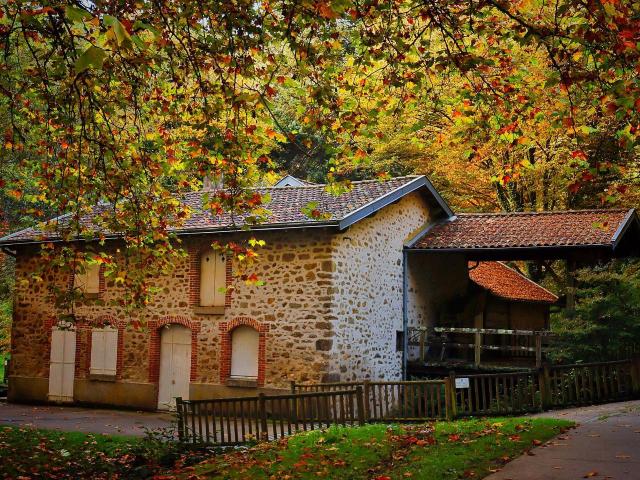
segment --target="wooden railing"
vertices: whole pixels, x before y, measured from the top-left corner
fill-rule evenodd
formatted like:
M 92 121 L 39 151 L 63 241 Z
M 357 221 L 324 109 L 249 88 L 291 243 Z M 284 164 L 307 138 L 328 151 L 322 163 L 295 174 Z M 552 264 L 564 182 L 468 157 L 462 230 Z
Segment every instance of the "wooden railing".
M 542 364 L 545 338 L 553 337 L 552 332 L 545 330 L 538 331 L 530 330 L 496 329 L 484 328 L 432 327 L 428 328 L 412 327 L 409 331 L 409 345 L 419 346 L 419 358 L 424 361 L 427 347 L 440 348 L 443 354 L 447 348 L 464 349 L 472 349 L 474 353 L 474 364 L 481 365 L 483 351 L 500 351 L 509 352 L 515 356 L 526 354 L 535 357 L 535 366 L 539 368 Z M 511 344 L 503 345 L 498 345 L 484 342 L 484 335 L 493 335 L 508 336 L 511 340 Z M 449 341 L 448 334 L 456 335 L 473 336 L 473 342 Z
M 255 440 L 272 440 L 298 432 L 323 428 L 336 424 L 341 425 L 361 425 L 365 423 L 362 387 L 330 391 L 279 395 L 260 395 L 253 397 L 241 397 L 204 400 L 190 400 L 176 399 L 176 406 L 178 421 L 178 434 L 181 441 L 198 444 L 236 445 Z
M 372 381 L 312 384 L 298 384 L 292 382 L 292 392 L 315 392 L 338 391 L 351 388 L 362 388 L 364 400 L 365 420 L 370 422 L 389 421 L 400 422 L 442 418 L 446 418 L 450 409 L 447 405 L 450 398 L 448 383 L 449 379 L 442 380 L 404 381 Z

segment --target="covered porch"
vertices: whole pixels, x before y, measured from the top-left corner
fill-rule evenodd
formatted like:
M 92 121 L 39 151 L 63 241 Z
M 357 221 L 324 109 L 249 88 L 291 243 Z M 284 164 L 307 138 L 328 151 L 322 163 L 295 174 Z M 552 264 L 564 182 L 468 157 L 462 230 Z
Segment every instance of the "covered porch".
M 545 354 L 554 338 L 549 325 L 549 308 L 572 307 L 575 293 L 575 269 L 621 257 L 638 256 L 640 252 L 640 223 L 634 210 L 590 210 L 546 213 L 462 214 L 432 225 L 406 245 L 407 277 L 406 339 L 405 372 L 409 375 L 441 370 L 537 368 L 545 362 Z M 522 260 L 533 261 L 540 269 L 560 259 L 566 264 L 565 292 L 560 298 L 502 262 Z

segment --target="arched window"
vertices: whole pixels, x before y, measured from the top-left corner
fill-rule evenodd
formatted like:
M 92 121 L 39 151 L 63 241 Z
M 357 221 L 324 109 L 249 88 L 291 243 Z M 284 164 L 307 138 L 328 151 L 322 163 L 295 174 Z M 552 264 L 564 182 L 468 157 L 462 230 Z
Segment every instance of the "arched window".
M 259 332 L 253 328 L 242 324 L 231 332 L 231 378 L 248 379 L 257 379 L 258 373 Z
M 201 254 L 200 263 L 200 306 L 225 306 L 226 273 L 226 264 L 224 256 L 212 249 Z

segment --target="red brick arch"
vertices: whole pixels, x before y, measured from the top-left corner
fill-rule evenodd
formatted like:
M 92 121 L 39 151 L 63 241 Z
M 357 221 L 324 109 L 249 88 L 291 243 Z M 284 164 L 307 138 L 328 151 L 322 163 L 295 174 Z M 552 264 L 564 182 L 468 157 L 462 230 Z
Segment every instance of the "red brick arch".
M 201 327 L 200 322 L 192 320 L 184 316 L 167 316 L 157 320 L 149 321 L 148 325 L 150 332 L 149 363 L 149 370 L 148 378 L 150 383 L 158 383 L 159 379 L 160 349 L 160 340 L 161 328 L 167 325 L 174 324 L 183 325 L 191 330 L 191 358 L 190 381 L 195 381 L 197 377 L 198 337 Z
M 239 326 L 249 326 L 257 330 L 259 335 L 258 358 L 258 369 L 257 386 L 264 386 L 265 381 L 266 361 L 266 339 L 269 328 L 268 324 L 261 323 L 250 317 L 237 317 L 232 320 L 227 322 L 220 322 L 219 327 L 221 341 L 220 372 L 220 384 L 226 383 L 230 376 L 231 372 L 231 358 L 232 354 L 231 339 L 232 331 Z

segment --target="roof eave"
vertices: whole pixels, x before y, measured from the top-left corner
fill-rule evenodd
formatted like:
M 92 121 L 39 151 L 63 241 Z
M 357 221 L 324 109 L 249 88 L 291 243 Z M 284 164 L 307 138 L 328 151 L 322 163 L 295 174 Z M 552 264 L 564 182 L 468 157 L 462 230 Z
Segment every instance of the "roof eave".
M 628 211 L 620 225 L 618 227 L 612 238 L 612 247 L 615 251 L 621 240 L 628 229 L 634 222 L 640 222 L 636 213 L 635 209 L 632 208 Z
M 238 227 L 203 228 L 199 229 L 177 230 L 173 230 L 169 232 L 178 236 L 198 235 L 205 234 L 246 232 L 251 231 L 270 231 L 294 229 L 319 228 L 336 228 L 340 225 L 338 221 L 324 221 L 322 222 L 306 222 L 286 223 L 262 225 L 254 225 L 247 229 Z M 47 242 L 57 243 L 74 242 L 93 242 L 101 240 L 115 240 L 123 238 L 123 234 L 110 234 L 102 237 L 82 238 L 76 238 L 69 241 L 59 238 L 28 239 L 12 241 L 4 241 L 0 240 L 0 249 L 7 247 L 40 244 Z

